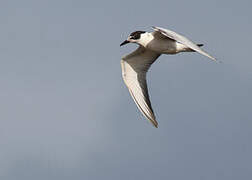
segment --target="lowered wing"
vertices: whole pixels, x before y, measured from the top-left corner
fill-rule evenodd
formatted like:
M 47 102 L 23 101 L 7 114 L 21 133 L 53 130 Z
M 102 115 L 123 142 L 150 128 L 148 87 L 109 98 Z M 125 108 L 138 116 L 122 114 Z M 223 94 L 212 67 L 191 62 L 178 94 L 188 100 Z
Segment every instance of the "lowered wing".
M 146 118 L 156 127 L 158 126 L 151 104 L 149 97 L 146 79 L 146 74 L 151 65 L 151 64 L 161 55 L 157 53 L 146 49 L 140 46 L 139 48 L 130 54 L 122 58 L 121 63 L 123 80 L 128 88 L 130 93 L 136 104 L 139 109 Z

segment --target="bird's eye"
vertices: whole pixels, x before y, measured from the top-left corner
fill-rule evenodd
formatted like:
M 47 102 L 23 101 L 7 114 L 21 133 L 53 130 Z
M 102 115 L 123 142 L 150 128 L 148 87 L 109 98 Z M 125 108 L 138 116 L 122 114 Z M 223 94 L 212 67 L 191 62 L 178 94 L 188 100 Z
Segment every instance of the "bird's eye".
M 136 40 L 140 38 L 137 36 L 131 36 L 131 39 Z

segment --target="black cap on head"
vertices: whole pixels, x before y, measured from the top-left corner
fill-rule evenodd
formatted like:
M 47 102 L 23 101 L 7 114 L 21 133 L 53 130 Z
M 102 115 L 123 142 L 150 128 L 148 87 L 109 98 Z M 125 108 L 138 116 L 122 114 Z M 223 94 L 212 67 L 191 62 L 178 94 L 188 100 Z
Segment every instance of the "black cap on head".
M 136 32 L 132 32 L 130 35 L 131 39 L 135 39 L 133 40 L 139 39 L 142 33 L 145 33 L 145 31 L 134 31 Z
M 128 43 L 130 43 L 130 39 L 135 40 L 140 39 L 142 33 L 145 33 L 145 31 L 134 31 L 136 32 L 132 32 L 127 40 L 126 40 L 120 44 L 120 46 L 124 45 Z

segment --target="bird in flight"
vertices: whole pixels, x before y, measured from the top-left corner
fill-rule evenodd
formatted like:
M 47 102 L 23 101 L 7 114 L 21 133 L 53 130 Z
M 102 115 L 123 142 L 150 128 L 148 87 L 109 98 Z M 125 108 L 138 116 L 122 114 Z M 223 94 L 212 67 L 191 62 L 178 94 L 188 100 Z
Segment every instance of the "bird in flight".
M 140 46 L 133 52 L 127 55 L 122 58 L 121 63 L 122 73 L 123 79 L 134 101 L 139 109 L 146 118 L 157 128 L 158 126 L 151 104 L 149 97 L 146 79 L 146 73 L 150 67 L 161 54 L 176 54 L 182 52 L 197 52 L 209 58 L 214 61 L 218 61 L 200 48 L 204 44 L 196 44 L 191 41 L 185 37 L 173 31 L 159 27 L 151 27 L 155 30 L 152 32 L 138 31 L 132 32 L 126 40 L 120 44 L 120 46 L 124 45 L 128 43 L 135 43 Z

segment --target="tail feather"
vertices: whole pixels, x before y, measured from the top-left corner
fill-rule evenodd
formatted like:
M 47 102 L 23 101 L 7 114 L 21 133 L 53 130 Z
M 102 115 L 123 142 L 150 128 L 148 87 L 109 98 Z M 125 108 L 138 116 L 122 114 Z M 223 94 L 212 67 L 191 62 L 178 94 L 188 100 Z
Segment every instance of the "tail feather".
M 188 52 L 194 52 L 196 51 L 192 49 L 187 47 L 185 51 Z M 200 47 L 204 46 L 204 44 L 197 44 L 198 47 Z

